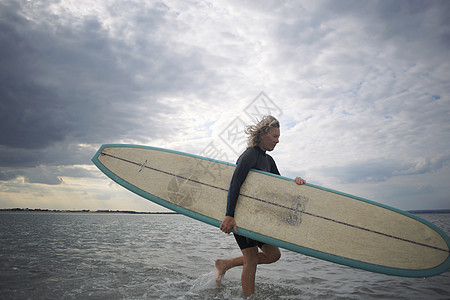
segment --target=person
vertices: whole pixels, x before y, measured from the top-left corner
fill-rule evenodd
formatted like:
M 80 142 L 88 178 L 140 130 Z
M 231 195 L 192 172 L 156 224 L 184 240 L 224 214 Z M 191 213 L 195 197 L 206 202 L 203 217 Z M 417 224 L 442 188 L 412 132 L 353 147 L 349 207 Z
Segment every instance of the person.
M 232 177 L 228 194 L 226 214 L 220 226 L 220 230 L 227 234 L 233 233 L 238 245 L 241 249 L 242 255 L 231 259 L 216 259 L 215 266 L 217 270 L 217 282 L 220 283 L 226 272 L 231 268 L 239 266 L 243 266 L 241 278 L 242 291 L 245 297 L 254 294 L 256 270 L 258 264 L 268 264 L 273 263 L 279 260 L 281 256 L 279 248 L 275 246 L 258 241 L 239 235 L 236 222 L 234 218 L 234 213 L 241 187 L 251 169 L 256 169 L 280 175 L 275 162 L 271 156 L 265 153 L 268 151 L 272 151 L 279 142 L 280 132 L 280 125 L 278 120 L 274 117 L 269 115 L 265 117 L 255 125 L 246 126 L 245 132 L 248 136 L 248 147 L 241 155 L 238 159 L 236 168 Z M 297 177 L 294 181 L 300 185 L 305 183 L 304 179 Z

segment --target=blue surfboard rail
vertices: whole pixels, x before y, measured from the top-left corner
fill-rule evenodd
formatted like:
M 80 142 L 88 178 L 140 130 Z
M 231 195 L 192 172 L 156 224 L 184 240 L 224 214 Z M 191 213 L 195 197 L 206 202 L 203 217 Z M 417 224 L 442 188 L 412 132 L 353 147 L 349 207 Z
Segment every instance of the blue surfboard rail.
M 435 276 L 443 273 L 450 269 L 450 250 L 446 260 L 439 265 L 429 269 L 416 270 L 395 268 L 372 264 L 327 253 L 304 247 L 267 236 L 238 227 L 239 234 L 266 243 L 271 244 L 289 250 L 327 261 L 355 268 L 388 275 L 406 277 L 426 277 Z M 92 162 L 109 178 L 125 188 L 142 197 L 166 208 L 216 227 L 220 227 L 221 221 L 195 212 L 187 209 L 155 196 L 135 186 L 113 173 L 100 162 L 98 158 L 102 153 L 105 148 L 116 147 L 137 148 L 154 150 L 177 154 L 205 160 L 227 165 L 235 167 L 236 165 L 231 163 L 183 152 L 156 147 L 128 144 L 103 144 L 92 158 Z M 307 186 L 344 196 L 384 208 L 412 218 L 428 226 L 438 233 L 445 241 L 449 249 L 450 247 L 450 238 L 438 227 L 432 223 L 415 215 L 396 208 L 363 198 L 323 187 L 308 183 L 306 183 Z M 291 181 L 295 181 L 293 179 L 274 174 L 256 170 L 251 170 L 261 173 Z

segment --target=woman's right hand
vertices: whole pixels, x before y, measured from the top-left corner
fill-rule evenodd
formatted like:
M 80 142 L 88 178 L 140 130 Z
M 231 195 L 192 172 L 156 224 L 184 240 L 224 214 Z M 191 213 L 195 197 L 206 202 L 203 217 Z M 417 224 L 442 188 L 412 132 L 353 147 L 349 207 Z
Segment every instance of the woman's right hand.
M 227 234 L 230 234 L 232 230 L 233 228 L 236 234 L 237 232 L 237 226 L 234 217 L 229 216 L 225 216 L 221 224 L 220 229 L 222 231 Z

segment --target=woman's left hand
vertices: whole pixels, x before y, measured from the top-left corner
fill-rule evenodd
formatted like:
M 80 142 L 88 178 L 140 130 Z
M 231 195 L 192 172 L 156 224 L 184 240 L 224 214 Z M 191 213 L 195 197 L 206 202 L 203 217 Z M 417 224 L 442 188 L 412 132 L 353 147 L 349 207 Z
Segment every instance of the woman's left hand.
M 296 177 L 295 180 L 295 182 L 299 185 L 305 184 L 306 182 L 306 180 L 305 180 L 300 177 Z

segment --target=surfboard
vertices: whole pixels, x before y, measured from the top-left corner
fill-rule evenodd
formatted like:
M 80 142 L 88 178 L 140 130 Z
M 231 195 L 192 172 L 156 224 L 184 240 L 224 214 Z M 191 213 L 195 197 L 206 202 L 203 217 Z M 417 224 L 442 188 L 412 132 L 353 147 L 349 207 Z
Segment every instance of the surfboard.
M 412 214 L 369 200 L 311 184 L 297 185 L 292 179 L 252 169 L 241 189 L 235 213 L 239 234 L 299 253 L 351 267 L 384 274 L 408 277 L 426 277 L 441 274 L 450 268 L 450 240 L 444 232 L 433 224 Z M 115 182 L 133 192 L 155 203 L 174 211 L 220 228 L 226 209 L 228 188 L 236 165 L 187 153 L 146 146 L 117 144 L 104 144 L 92 158 L 93 163 L 105 174 Z

